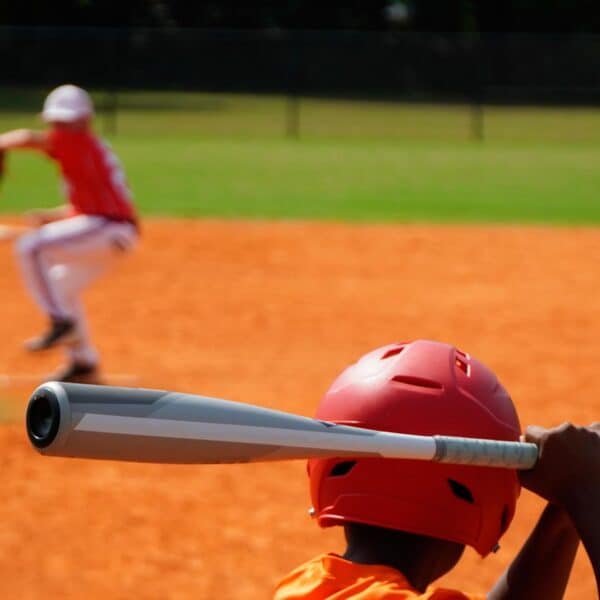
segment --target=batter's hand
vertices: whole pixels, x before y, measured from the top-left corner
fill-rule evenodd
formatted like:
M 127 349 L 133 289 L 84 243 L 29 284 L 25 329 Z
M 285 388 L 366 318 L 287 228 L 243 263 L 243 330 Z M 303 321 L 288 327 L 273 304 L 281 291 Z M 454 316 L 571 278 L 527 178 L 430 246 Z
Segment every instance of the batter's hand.
M 524 435 L 525 441 L 537 444 L 539 448 L 539 458 L 533 469 L 519 472 L 519 477 L 523 486 L 553 503 L 568 508 L 580 496 L 600 490 L 600 423 L 594 423 L 587 427 L 575 426 L 569 423 L 565 423 L 549 430 L 539 427 L 529 427 Z

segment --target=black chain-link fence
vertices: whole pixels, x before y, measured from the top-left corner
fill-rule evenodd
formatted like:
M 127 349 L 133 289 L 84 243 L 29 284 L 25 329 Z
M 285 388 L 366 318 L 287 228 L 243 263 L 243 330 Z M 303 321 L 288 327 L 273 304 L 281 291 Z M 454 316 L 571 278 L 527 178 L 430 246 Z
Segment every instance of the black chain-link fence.
M 284 112 L 284 130 L 295 136 L 301 128 L 301 97 L 470 106 L 470 115 L 466 120 L 474 138 L 483 136 L 483 105 L 600 106 L 600 36 L 489 35 L 278 31 L 219 31 L 180 29 L 0 28 L 0 53 L 4 61 L 0 76 L 0 110 L 26 109 L 29 101 L 33 110 L 39 110 L 39 93 L 27 94 L 27 90 L 45 90 L 67 81 L 105 92 L 102 103 L 107 112 L 135 108 L 140 96 L 120 92 L 140 90 L 276 95 L 289 99 Z M 149 95 L 144 101 L 147 109 L 154 99 L 156 109 L 170 108 L 164 97 Z

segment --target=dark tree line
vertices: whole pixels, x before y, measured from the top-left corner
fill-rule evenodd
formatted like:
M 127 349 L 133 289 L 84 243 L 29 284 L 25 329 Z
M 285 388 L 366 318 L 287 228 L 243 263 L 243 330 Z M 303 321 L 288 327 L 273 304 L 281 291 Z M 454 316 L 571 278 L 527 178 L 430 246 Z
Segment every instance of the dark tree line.
M 395 29 L 436 32 L 540 32 L 561 33 L 600 32 L 600 2 L 593 0 L 276 0 L 257 2 L 238 0 L 214 0 L 202 1 L 180 0 L 0 0 L 0 25 L 29 26 L 158 27 L 180 27 L 258 29 L 278 28 L 283 29 L 324 29 L 377 31 Z M 399 3 L 407 16 L 399 22 L 389 18 L 389 8 Z

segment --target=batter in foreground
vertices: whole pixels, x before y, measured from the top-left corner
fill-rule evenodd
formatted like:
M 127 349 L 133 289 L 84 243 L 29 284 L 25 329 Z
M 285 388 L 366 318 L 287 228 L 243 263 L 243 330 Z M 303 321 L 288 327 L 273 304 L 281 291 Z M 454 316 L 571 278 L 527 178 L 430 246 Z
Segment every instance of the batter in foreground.
M 524 439 L 539 445 L 539 457 L 534 469 L 518 473 L 514 470 L 384 458 L 327 458 L 308 461 L 313 516 L 321 527 L 343 525 L 347 544 L 343 554 L 325 553 L 298 567 L 280 582 L 275 594 L 275 600 L 372 600 L 377 599 L 478 600 L 557 600 L 563 597 L 579 541 L 583 542 L 599 582 L 600 553 L 600 423 L 582 427 L 565 424 L 553 429 L 529 428 Z M 384 431 L 426 435 L 436 434 L 515 441 L 520 439 L 520 423 L 511 398 L 494 374 L 478 360 L 448 344 L 422 340 L 404 344 L 392 344 L 369 353 L 339 375 L 323 398 L 316 415 L 318 419 Z M 442 588 L 434 582 L 455 567 L 467 545 L 484 557 L 499 548 L 500 540 L 512 521 L 521 485 L 549 501 L 540 519 L 511 565 L 487 595 Z

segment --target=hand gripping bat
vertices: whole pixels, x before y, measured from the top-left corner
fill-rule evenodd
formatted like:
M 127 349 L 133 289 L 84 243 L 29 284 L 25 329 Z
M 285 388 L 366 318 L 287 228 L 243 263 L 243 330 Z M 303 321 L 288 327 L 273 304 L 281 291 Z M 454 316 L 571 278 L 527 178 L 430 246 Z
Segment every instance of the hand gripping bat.
M 383 432 L 332 423 L 243 403 L 202 396 L 158 390 L 50 382 L 41 385 L 33 392 L 26 411 L 27 434 L 34 448 L 44 455 L 177 464 L 241 463 L 334 456 L 373 457 L 422 460 L 459 464 L 525 469 L 531 468 L 538 458 L 535 444 L 443 436 L 423 436 Z

